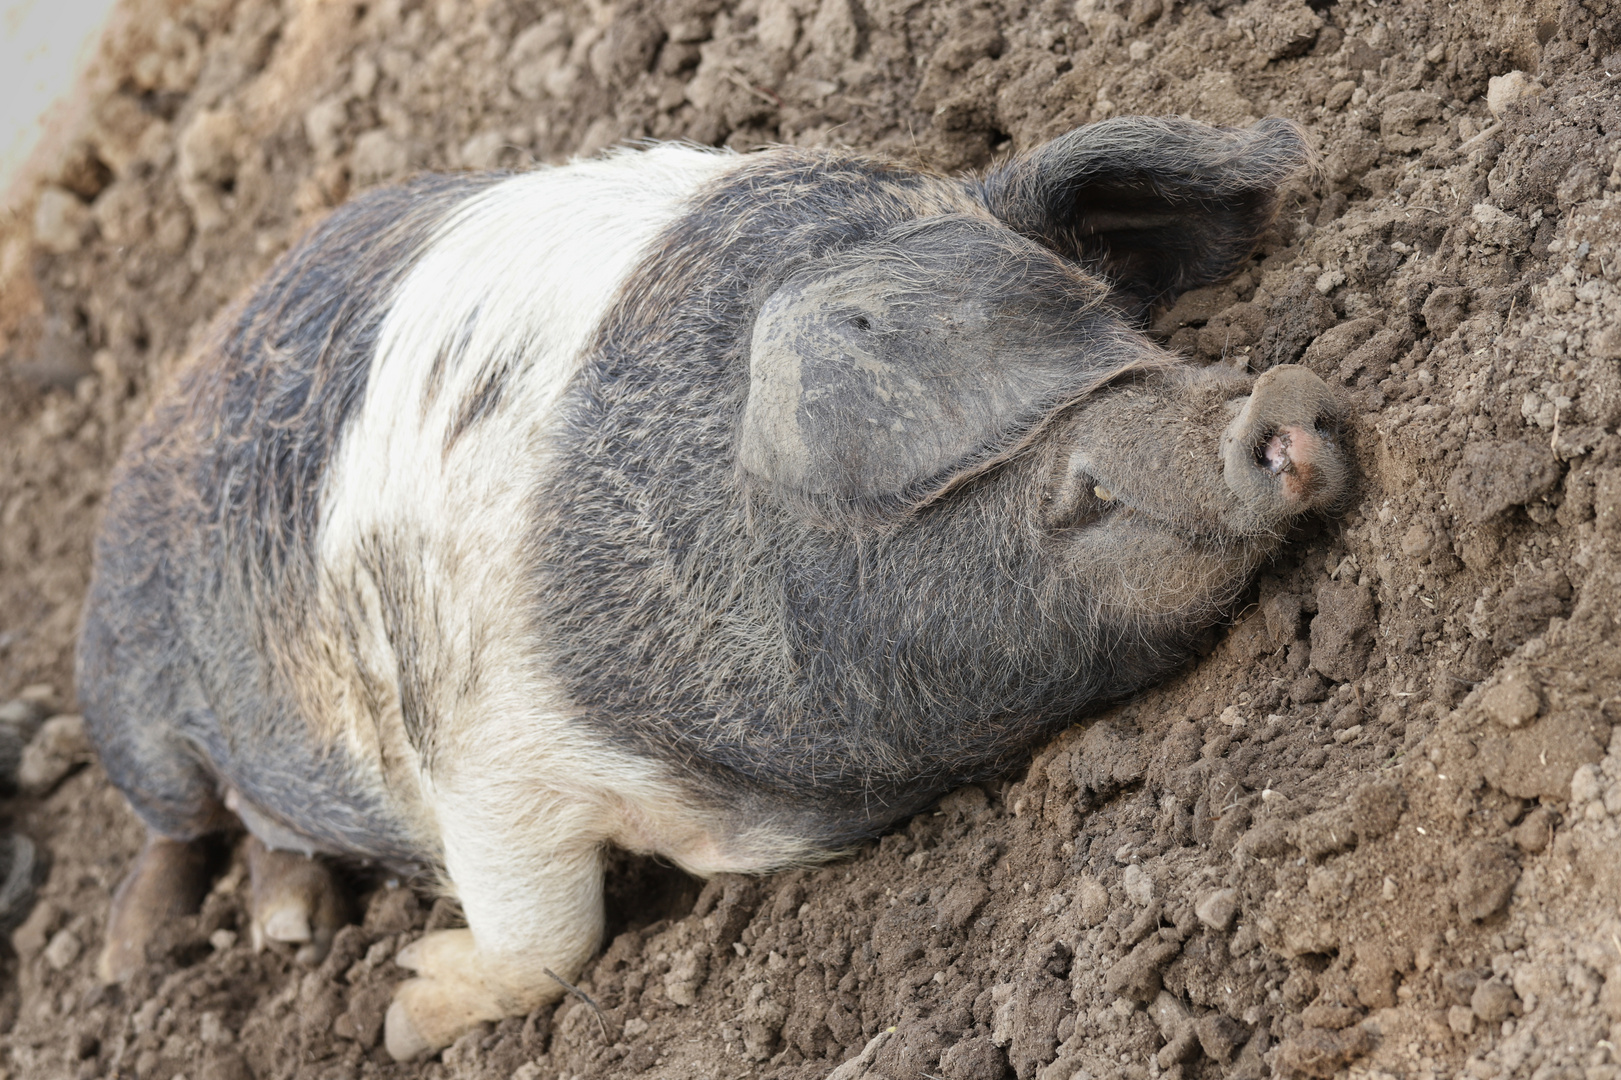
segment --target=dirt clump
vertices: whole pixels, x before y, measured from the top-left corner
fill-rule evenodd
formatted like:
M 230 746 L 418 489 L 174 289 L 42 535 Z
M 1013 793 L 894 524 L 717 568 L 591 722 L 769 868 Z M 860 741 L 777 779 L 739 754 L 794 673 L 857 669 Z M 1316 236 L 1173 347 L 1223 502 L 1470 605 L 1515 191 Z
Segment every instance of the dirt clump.
M 1621 240 L 1621 12 L 1613 0 L 1487 3 L 1114 0 L 665 0 L 661 2 L 128 0 L 86 85 L 88 119 L 0 230 L 0 691 L 25 702 L 27 780 L 9 815 L 50 867 L 0 969 L 0 1073 L 31 1078 L 521 1077 L 1037 1078 L 1334 1076 L 1621 1077 Z M 625 858 L 611 876 L 611 938 L 563 1003 L 472 1033 L 429 1064 L 395 1065 L 378 1044 L 401 945 L 459 917 L 454 903 L 354 867 L 358 917 L 316 969 L 249 945 L 241 855 L 222 843 L 219 879 L 198 915 L 173 925 L 136 980 L 101 988 L 92 971 L 108 902 L 142 830 L 73 737 L 70 664 L 92 533 L 114 456 L 161 382 L 215 314 L 308 227 L 354 191 L 426 169 L 520 168 L 647 137 L 731 146 L 846 144 L 947 170 L 973 168 L 1089 121 L 1124 113 L 1179 113 L 1230 125 L 1281 114 L 1304 124 L 1322 167 L 1293 184 L 1278 227 L 1233 278 L 1152 313 L 1151 331 L 1190 357 L 1253 368 L 1301 362 L 1344 392 L 1362 488 L 1344 516 L 1304 528 L 1194 665 L 1159 687 L 1076 724 L 1006 783 L 959 789 L 897 831 L 822 869 L 704 883 Z

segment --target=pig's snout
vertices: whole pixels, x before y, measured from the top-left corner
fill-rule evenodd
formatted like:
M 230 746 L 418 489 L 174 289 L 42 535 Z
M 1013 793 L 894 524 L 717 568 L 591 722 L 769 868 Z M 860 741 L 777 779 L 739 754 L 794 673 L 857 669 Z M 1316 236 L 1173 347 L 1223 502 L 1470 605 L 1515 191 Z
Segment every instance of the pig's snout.
M 1269 370 L 1257 378 L 1248 399 L 1222 436 L 1223 479 L 1259 528 L 1267 528 L 1297 514 L 1334 505 L 1346 494 L 1350 481 L 1349 461 L 1341 444 L 1342 406 L 1327 385 L 1311 371 L 1291 364 Z

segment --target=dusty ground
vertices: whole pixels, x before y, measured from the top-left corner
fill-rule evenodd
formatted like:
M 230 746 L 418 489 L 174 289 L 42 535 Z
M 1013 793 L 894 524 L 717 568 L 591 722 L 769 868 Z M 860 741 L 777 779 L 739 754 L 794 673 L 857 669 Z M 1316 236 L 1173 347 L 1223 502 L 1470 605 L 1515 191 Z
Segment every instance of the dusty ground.
M 70 721 L 55 723 L 11 816 L 53 859 L 39 901 L 0 968 L 0 1073 L 19 1078 L 699 1077 L 880 1078 L 1384 1076 L 1613 1080 L 1621 1075 L 1621 167 L 1621 7 L 1615 0 L 1360 0 L 1310 7 L 1297 1 L 683 0 L 605 4 L 131 0 L 87 91 L 92 119 L 0 226 L 0 691 L 71 713 L 70 648 L 107 469 L 152 392 L 213 312 L 347 193 L 419 170 L 522 166 L 641 137 L 850 145 L 959 170 L 1111 113 L 1178 112 L 1229 124 L 1278 113 L 1305 123 L 1325 162 L 1321 177 L 1296 184 L 1275 237 L 1233 282 L 1186 297 L 1154 323 L 1174 348 L 1256 368 L 1298 359 L 1346 389 L 1364 485 L 1349 515 L 1306 530 L 1197 664 L 1152 692 L 1068 731 L 1006 785 L 966 789 L 854 857 L 817 872 L 699 884 L 656 866 L 626 863 L 613 877 L 615 937 L 580 983 L 601 1014 L 577 999 L 469 1036 L 431 1064 L 392 1065 L 377 1044 L 399 944 L 457 913 L 387 882 L 356 877 L 360 922 L 315 972 L 245 945 L 241 869 L 222 848 L 222 883 L 132 986 L 98 989 L 90 968 L 110 893 L 140 832 L 95 765 L 77 765 Z

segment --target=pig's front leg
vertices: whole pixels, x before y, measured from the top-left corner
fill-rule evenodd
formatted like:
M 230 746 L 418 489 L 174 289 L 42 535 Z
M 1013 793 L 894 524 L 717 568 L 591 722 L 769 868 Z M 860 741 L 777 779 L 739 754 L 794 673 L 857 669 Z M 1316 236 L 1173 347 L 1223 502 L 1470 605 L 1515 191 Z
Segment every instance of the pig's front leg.
M 543 794 L 522 798 L 495 782 L 476 795 L 447 795 L 441 788 L 437 802 L 447 870 L 467 917 L 468 929 L 434 931 L 403 949 L 395 961 L 417 974 L 398 988 L 386 1019 L 386 1047 L 394 1059 L 409 1060 L 442 1048 L 479 1023 L 526 1013 L 561 996 L 565 989 L 548 971 L 572 982 L 597 946 L 604 926 L 602 849 L 606 835 L 602 808 L 573 796 Z

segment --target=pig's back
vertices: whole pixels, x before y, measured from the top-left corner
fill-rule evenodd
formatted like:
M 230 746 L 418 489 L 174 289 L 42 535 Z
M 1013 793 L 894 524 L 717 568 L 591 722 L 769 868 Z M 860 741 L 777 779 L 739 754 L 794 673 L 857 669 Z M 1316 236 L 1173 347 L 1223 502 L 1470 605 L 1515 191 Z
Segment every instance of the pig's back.
M 81 695 L 116 780 L 138 787 L 148 765 L 141 740 L 163 735 L 194 747 L 258 832 L 287 831 L 294 844 L 403 861 L 434 858 L 436 844 L 420 786 L 423 771 L 479 723 L 546 726 L 557 702 L 534 660 L 531 518 L 555 404 L 625 276 L 700 185 L 733 164 L 728 156 L 667 147 L 509 177 L 426 177 L 366 196 L 334 213 L 217 326 L 210 345 L 166 394 L 127 452 L 108 505 L 81 657 Z

